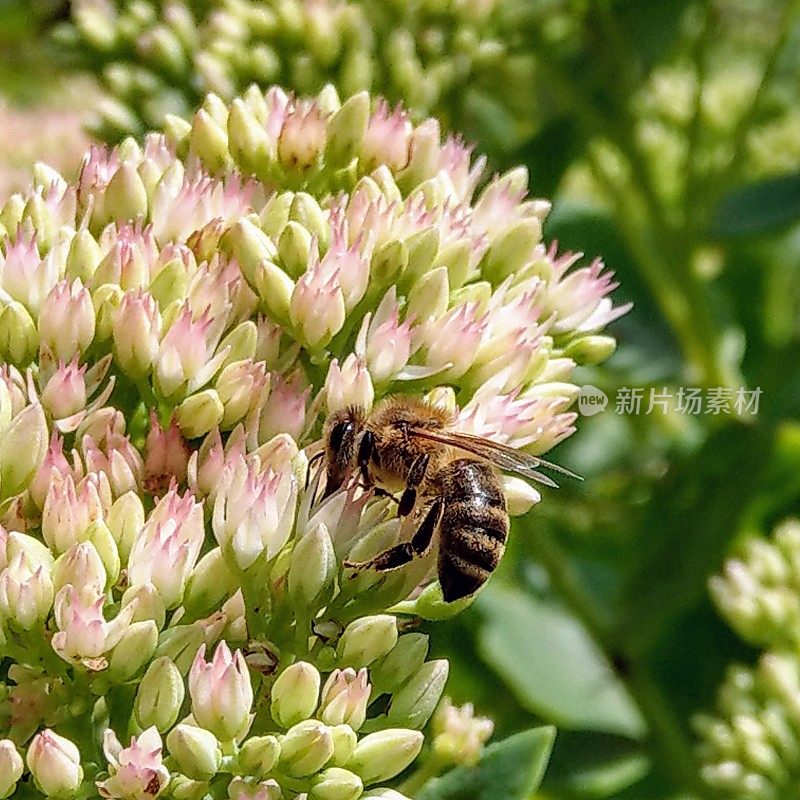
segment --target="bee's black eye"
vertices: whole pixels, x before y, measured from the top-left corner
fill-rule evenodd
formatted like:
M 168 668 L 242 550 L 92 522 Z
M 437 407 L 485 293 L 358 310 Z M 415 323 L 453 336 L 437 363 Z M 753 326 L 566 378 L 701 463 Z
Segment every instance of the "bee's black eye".
M 353 433 L 354 425 L 352 421 L 345 421 L 335 425 L 332 429 L 330 435 L 330 446 L 333 451 L 338 451 L 342 446 L 345 436 Z

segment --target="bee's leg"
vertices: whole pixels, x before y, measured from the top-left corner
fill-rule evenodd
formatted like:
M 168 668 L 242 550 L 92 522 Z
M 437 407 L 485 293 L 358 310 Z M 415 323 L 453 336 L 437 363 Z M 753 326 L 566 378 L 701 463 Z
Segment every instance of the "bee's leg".
M 344 566 L 350 568 L 362 569 L 371 568 L 380 572 L 393 570 L 400 567 L 425 554 L 429 548 L 435 531 L 441 518 L 444 507 L 443 498 L 436 498 L 427 513 L 419 528 L 410 541 L 396 545 L 378 554 L 368 561 L 356 563 L 345 561 Z
M 398 508 L 398 516 L 403 517 L 408 515 L 413 509 L 416 502 L 417 494 L 417 489 L 424 478 L 429 462 L 429 454 L 423 454 L 415 459 L 409 471 L 406 483 L 406 488 L 401 496 Z
M 369 474 L 369 464 L 375 449 L 375 438 L 373 433 L 369 430 L 364 432 L 359 445 L 357 456 L 357 464 L 365 487 L 368 488 L 372 486 L 372 481 Z
M 310 481 L 311 473 L 313 468 L 316 463 L 326 456 L 324 451 L 320 451 L 320 452 L 314 455 L 308 462 L 306 474 L 305 484 L 305 488 L 307 491 Z

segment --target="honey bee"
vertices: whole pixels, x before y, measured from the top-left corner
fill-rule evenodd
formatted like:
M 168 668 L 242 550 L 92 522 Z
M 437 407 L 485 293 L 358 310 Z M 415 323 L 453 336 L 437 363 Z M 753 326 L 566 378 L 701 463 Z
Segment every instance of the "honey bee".
M 349 563 L 345 566 L 386 571 L 396 569 L 427 553 L 437 532 L 439 545 L 437 571 L 443 597 L 448 603 L 471 595 L 481 587 L 498 564 L 505 548 L 509 527 L 509 519 L 499 471 L 508 471 L 552 487 L 558 484 L 539 471 L 542 466 L 576 478 L 573 473 L 541 459 L 499 443 L 454 429 L 454 420 L 447 411 L 418 399 L 398 396 L 383 399 L 369 415 L 362 407 L 352 406 L 333 413 L 324 425 L 325 498 L 337 490 L 357 470 L 365 488 L 373 488 L 377 494 L 394 498 L 400 518 L 420 507 L 422 520 L 410 541 L 395 545 L 366 562 Z

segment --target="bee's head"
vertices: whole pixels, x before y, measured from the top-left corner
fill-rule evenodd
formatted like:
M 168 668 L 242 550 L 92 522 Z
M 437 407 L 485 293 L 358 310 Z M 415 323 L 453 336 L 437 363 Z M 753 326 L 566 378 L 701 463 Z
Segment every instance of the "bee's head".
M 344 482 L 354 469 L 356 464 L 358 442 L 365 426 L 366 414 L 363 408 L 356 406 L 350 406 L 335 412 L 328 417 L 324 426 L 323 433 L 325 453 L 326 483 L 324 497 L 328 496 L 341 487 Z

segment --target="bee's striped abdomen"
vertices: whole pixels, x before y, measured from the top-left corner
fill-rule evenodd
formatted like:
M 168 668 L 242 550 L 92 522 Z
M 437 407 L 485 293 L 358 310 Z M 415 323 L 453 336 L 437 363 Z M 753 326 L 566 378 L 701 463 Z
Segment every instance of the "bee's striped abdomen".
M 471 595 L 485 582 L 498 563 L 504 551 L 509 525 L 504 496 L 496 474 L 488 464 L 471 459 L 460 459 L 449 464 L 444 501 L 444 509 L 440 525 L 438 572 L 444 599 L 449 602 Z

